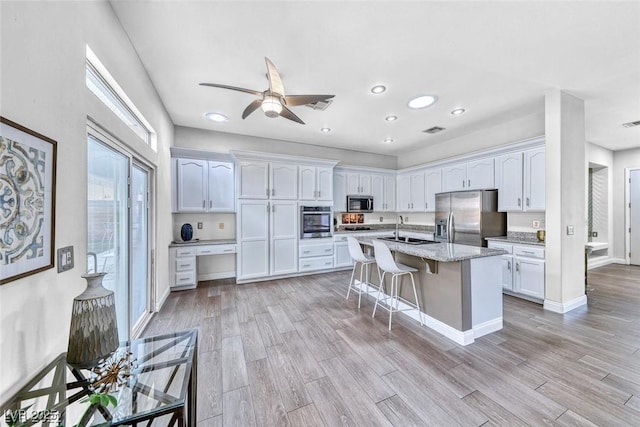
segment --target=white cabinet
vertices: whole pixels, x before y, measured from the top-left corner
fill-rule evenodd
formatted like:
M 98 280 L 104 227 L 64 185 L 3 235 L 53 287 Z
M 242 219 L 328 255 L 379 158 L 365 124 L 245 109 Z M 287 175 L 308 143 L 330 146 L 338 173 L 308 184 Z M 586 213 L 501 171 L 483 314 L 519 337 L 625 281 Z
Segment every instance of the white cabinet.
M 443 167 L 442 172 L 442 190 L 446 192 L 453 191 L 485 189 L 491 189 L 495 188 L 494 177 L 494 158 L 485 158 Z
M 191 288 L 195 287 L 197 283 L 196 276 L 196 252 L 195 247 L 172 247 L 170 250 L 170 275 L 169 273 L 170 286 L 172 290 L 177 290 Z
M 372 195 L 372 174 L 351 173 L 347 173 L 347 195 Z
M 294 164 L 279 163 L 275 162 L 273 163 L 249 160 L 238 161 L 239 189 L 237 198 L 258 199 L 281 199 L 296 200 L 298 191 L 297 187 L 298 181 L 298 167 Z
M 487 247 L 505 250 L 509 253 L 502 255 L 502 281 L 503 289 L 516 296 L 521 295 L 527 298 L 539 301 L 544 300 L 545 284 L 545 251 L 544 247 L 533 245 L 514 244 L 489 241 Z
M 340 172 L 335 172 L 333 178 L 333 208 L 334 212 L 346 212 L 347 208 L 346 203 L 346 198 L 347 194 L 346 187 L 346 172 Z
M 424 172 L 414 172 L 406 174 L 399 175 L 397 181 L 397 210 L 401 212 L 421 211 L 425 211 L 425 179 Z
M 302 272 L 334 268 L 334 244 L 332 239 L 309 239 L 300 241 L 299 250 L 299 269 Z
M 299 200 L 333 201 L 333 168 L 310 166 L 299 166 Z
M 298 266 L 298 240 L 297 236 L 298 232 L 298 213 L 297 202 L 293 201 L 271 201 L 270 226 L 270 275 L 279 275 L 297 272 Z
M 232 162 L 215 161 L 200 159 L 176 158 L 176 176 L 174 193 L 176 198 L 176 207 L 178 212 L 231 212 L 235 211 L 234 167 Z
M 269 202 L 265 200 L 240 200 L 238 208 L 238 227 L 237 238 L 239 255 L 237 260 L 238 280 L 269 276 Z
M 353 265 L 352 259 L 348 247 L 347 236 L 341 235 L 343 236 L 334 236 L 334 267 L 338 268 L 341 267 L 349 267 Z
M 386 174 L 384 175 L 372 175 L 371 184 L 371 194 L 374 200 L 374 212 L 380 212 L 395 211 L 396 207 L 395 197 L 396 189 L 396 180 L 395 175 Z
M 442 170 L 438 168 L 439 169 L 429 169 L 425 171 L 425 210 L 428 212 L 435 212 L 435 194 L 442 192 Z
M 544 146 L 522 152 L 509 153 L 496 157 L 495 183 L 498 190 L 498 211 L 545 211 L 545 151 Z

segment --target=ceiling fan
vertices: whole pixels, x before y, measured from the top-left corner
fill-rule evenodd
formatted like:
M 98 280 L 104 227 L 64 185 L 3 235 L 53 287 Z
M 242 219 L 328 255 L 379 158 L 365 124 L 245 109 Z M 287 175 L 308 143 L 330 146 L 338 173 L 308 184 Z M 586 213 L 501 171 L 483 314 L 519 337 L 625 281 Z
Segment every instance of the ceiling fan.
M 212 83 L 200 83 L 200 85 L 228 89 L 252 94 L 260 97 L 248 105 L 243 112 L 242 119 L 244 119 L 258 108 L 261 107 L 267 117 L 274 118 L 280 116 L 302 124 L 306 124 L 288 108 L 290 107 L 326 101 L 336 95 L 285 95 L 282 80 L 274 64 L 266 57 L 265 58 L 267 69 L 267 77 L 269 81 L 269 88 L 264 91 L 260 91 L 232 86 Z

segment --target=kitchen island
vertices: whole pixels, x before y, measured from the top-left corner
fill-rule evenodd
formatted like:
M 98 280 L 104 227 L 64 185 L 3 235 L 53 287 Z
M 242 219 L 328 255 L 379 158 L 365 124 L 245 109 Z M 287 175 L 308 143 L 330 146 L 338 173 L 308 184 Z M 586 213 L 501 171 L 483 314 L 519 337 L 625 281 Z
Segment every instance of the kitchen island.
M 501 250 L 447 243 L 436 243 L 417 245 L 378 239 L 386 244 L 393 253 L 397 262 L 417 268 L 419 272 L 415 276 L 421 312 L 415 309 L 402 312 L 418 321 L 420 315 L 424 324 L 460 344 L 465 345 L 472 343 L 474 339 L 502 328 L 502 306 L 501 255 L 505 253 Z M 376 272 L 371 272 L 371 285 L 365 289 L 373 298 L 377 297 L 379 282 Z M 400 292 L 400 296 L 409 301 L 414 301 L 411 287 L 407 284 Z M 369 250 L 372 250 L 372 238 L 362 237 L 356 239 Z M 388 288 L 389 282 L 385 279 L 385 287 Z

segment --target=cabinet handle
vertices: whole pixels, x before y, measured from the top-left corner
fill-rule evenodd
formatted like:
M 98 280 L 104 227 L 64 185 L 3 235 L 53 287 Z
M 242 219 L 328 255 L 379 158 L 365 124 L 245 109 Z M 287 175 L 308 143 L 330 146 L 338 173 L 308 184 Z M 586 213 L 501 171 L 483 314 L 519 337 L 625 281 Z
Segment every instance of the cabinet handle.
M 408 208 L 407 206 L 408 210 L 410 208 L 410 204 L 408 202 Z
M 310 264 L 305 264 L 304 263 L 303 268 L 310 267 Z
M 523 249 L 522 253 L 527 254 L 534 255 L 535 253 L 531 251 L 524 251 Z
M 318 190 L 318 198 L 322 197 L 321 196 L 321 190 Z
M 332 248 L 329 248 L 325 249 L 325 252 L 331 252 L 332 250 Z
M 269 190 L 270 189 L 266 188 L 266 195 L 268 198 L 269 194 Z
M 272 188 L 271 191 L 271 195 L 274 196 L 275 196 L 275 189 Z
M 325 261 L 325 265 L 330 265 L 333 263 L 330 261 L 326 262 Z
M 210 199 L 209 207 L 211 210 L 212 206 L 212 202 Z
M 519 263 L 516 263 L 516 272 L 520 272 Z
M 528 196 L 526 199 L 526 206 L 529 207 L 530 205 L 530 199 Z
M 274 211 L 275 213 L 275 204 L 273 204 L 271 209 L 273 213 Z
M 518 207 L 521 207 L 521 198 L 518 198 L 518 202 L 516 203 L 518 203 Z
M 510 272 L 512 268 L 511 265 L 511 261 L 508 261 L 508 269 Z
M 188 267 L 191 265 L 189 264 L 181 264 L 180 267 Z
M 463 188 L 465 188 L 465 180 L 462 180 Z
M 427 203 L 426 201 L 425 203 L 425 209 L 427 209 L 428 208 Z
M 233 252 L 233 249 L 226 249 L 224 250 L 222 251 L 224 252 Z
M 467 187 L 470 188 L 470 180 L 469 178 Z
M 206 201 L 204 200 L 203 199 L 203 203 L 202 206 L 204 210 L 206 206 Z
M 179 280 L 180 282 L 184 281 L 188 281 L 190 279 L 187 277 L 185 278 L 180 278 Z
M 307 251 L 303 251 L 304 254 L 310 253 L 310 252 L 308 249 Z

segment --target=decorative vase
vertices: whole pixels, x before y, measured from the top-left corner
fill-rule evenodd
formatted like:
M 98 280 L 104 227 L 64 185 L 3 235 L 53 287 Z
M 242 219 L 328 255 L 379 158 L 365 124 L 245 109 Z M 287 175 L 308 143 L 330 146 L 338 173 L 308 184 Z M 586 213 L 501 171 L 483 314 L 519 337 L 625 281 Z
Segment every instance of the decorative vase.
M 182 225 L 181 230 L 181 237 L 183 241 L 188 241 L 192 239 L 193 235 L 193 229 L 191 224 L 187 223 L 186 223 Z
M 106 289 L 101 285 L 106 272 L 88 274 L 81 276 L 87 280 L 87 287 L 84 292 L 75 298 L 73 304 L 67 356 L 67 362 L 71 365 L 78 368 L 93 368 L 100 360 L 110 356 L 119 346 L 114 292 Z

